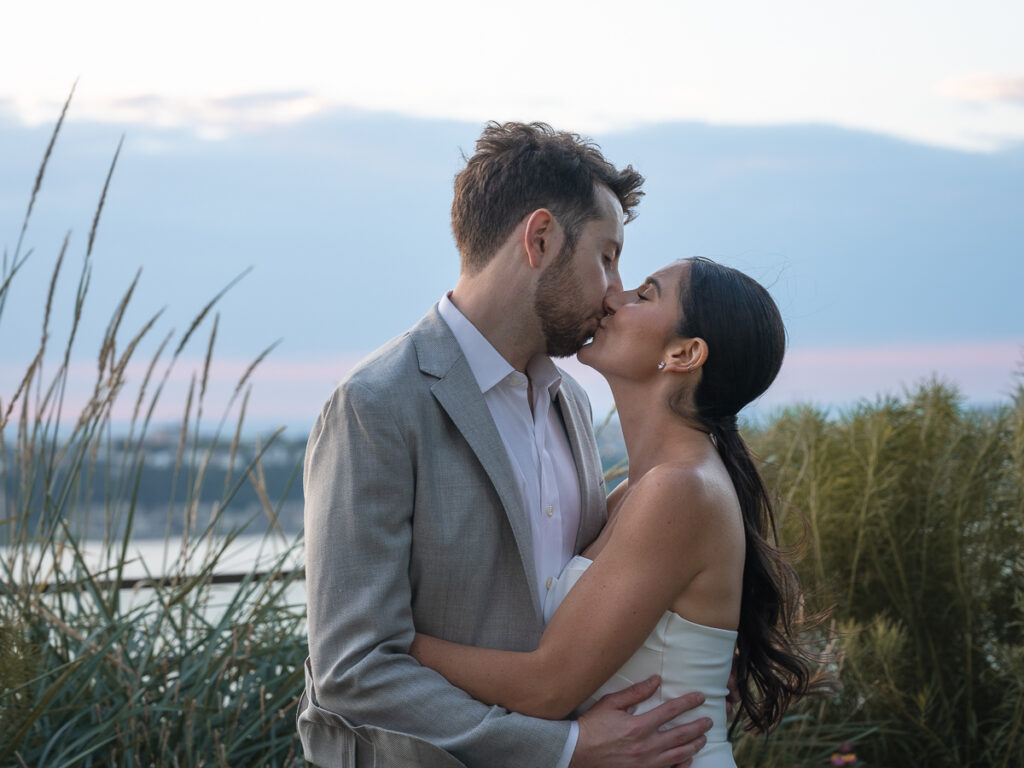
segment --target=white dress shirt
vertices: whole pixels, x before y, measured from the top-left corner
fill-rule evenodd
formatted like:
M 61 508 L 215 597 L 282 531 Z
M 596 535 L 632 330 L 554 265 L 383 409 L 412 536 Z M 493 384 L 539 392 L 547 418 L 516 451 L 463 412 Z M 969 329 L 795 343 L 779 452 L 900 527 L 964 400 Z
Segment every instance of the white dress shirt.
M 548 356 L 538 355 L 529 361 L 526 374 L 516 371 L 445 294 L 437 308 L 457 340 L 477 382 L 504 444 L 517 480 L 522 501 L 529 517 L 534 555 L 535 583 L 540 605 L 544 604 L 547 590 L 574 554 L 581 504 L 578 473 L 569 441 L 556 404 L 562 377 Z M 574 720 L 563 756 L 556 768 L 567 767 L 578 738 L 578 727 Z M 530 383 L 532 387 L 532 410 L 529 399 Z
M 544 604 L 547 589 L 572 557 L 580 519 L 580 494 L 578 474 L 571 448 L 555 402 L 562 381 L 558 370 L 548 357 L 540 354 L 529 361 L 526 374 L 516 371 L 445 295 L 439 305 L 439 312 L 452 330 L 478 383 L 507 451 L 530 522 L 534 554 L 535 582 L 540 604 Z M 533 405 L 532 410 L 527 396 L 532 382 Z

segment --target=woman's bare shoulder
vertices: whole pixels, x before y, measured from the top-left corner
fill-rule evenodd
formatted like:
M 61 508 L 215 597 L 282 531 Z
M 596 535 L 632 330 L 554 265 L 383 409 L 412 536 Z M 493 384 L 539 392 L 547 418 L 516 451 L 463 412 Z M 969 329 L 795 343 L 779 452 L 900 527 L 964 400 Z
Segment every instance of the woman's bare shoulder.
M 736 523 L 725 523 L 730 518 L 739 522 L 738 507 L 727 473 L 696 463 L 663 463 L 633 479 L 629 493 L 622 497 L 615 520 L 599 553 L 598 561 L 607 560 L 610 569 L 619 574 L 626 570 L 649 591 L 671 605 L 698 575 L 713 565 L 718 553 L 731 551 L 735 543 Z
M 661 520 L 675 529 L 683 529 L 687 537 L 701 533 L 707 524 L 715 521 L 726 515 L 732 515 L 737 508 L 735 492 L 728 474 L 722 468 L 706 463 L 667 462 L 655 466 L 635 481 L 628 497 L 623 500 L 623 511 L 647 524 Z

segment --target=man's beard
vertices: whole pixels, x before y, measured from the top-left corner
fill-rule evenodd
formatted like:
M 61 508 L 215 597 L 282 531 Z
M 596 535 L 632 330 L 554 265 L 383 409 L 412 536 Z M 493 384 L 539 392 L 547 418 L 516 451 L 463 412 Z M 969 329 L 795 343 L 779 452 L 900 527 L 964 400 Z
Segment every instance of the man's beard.
M 535 298 L 534 309 L 540 321 L 545 338 L 547 355 L 554 357 L 566 357 L 575 354 L 590 337 L 585 327 L 589 316 L 580 297 L 582 292 L 580 282 L 573 265 L 573 246 L 566 241 L 551 267 L 540 277 Z

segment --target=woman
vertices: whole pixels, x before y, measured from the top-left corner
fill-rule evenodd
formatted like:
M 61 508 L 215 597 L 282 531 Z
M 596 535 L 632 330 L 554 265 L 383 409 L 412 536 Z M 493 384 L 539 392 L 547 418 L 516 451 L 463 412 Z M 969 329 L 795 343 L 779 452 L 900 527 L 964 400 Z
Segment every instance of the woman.
M 737 271 L 700 258 L 677 262 L 652 275 L 640 288 L 608 298 L 606 315 L 592 342 L 579 351 L 579 359 L 602 373 L 614 394 L 629 460 L 629 476 L 608 496 L 608 525 L 584 553 L 571 561 L 548 593 L 544 616 L 550 619 L 536 652 L 520 653 L 468 647 L 417 634 L 411 653 L 479 700 L 537 717 L 558 718 L 653 674 L 662 675 L 661 693 L 642 705 L 638 713 L 688 691 L 703 691 L 706 704 L 683 715 L 680 723 L 708 715 L 715 723 L 693 765 L 705 768 L 734 766 L 726 731 L 726 683 L 735 654 L 742 706 L 754 730 L 766 731 L 778 722 L 789 703 L 812 687 L 810 667 L 791 630 L 800 598 L 794 574 L 770 543 L 775 522 L 766 489 L 736 426 L 737 411 L 764 392 L 777 375 L 784 354 L 785 331 L 776 306 L 764 287 Z

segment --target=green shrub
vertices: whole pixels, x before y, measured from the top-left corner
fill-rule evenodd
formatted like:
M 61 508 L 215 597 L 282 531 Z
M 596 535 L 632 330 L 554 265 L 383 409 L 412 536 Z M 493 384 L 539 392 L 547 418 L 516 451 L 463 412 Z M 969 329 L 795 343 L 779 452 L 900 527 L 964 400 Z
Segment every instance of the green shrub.
M 967 408 L 954 388 L 932 381 L 902 396 L 864 403 L 832 420 L 812 408 L 791 408 L 749 438 L 763 460 L 766 480 L 779 494 L 785 542 L 806 538 L 805 554 L 799 568 L 814 609 L 831 608 L 837 631 L 843 693 L 830 702 L 804 701 L 797 713 L 808 718 L 804 733 L 835 732 L 834 751 L 840 742 L 852 742 L 860 761 L 877 766 L 1024 766 L 1024 642 L 1024 387 L 1006 405 L 993 409 Z M 789 726 L 767 743 L 741 743 L 742 755 L 786 753 Z M 808 757 L 804 761 L 772 760 L 764 765 L 823 764 Z

